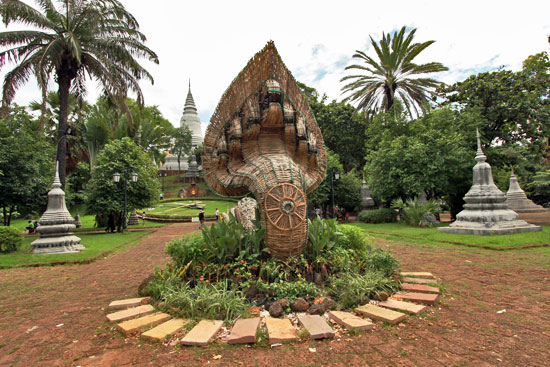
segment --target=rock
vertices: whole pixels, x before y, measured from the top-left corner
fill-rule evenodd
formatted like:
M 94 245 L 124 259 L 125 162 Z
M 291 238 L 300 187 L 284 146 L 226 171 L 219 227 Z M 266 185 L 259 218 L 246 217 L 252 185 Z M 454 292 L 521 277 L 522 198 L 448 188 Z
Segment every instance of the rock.
M 280 299 L 274 302 L 275 303 L 277 303 L 281 305 L 283 309 L 287 307 L 288 307 L 289 303 L 289 299 L 287 298 L 284 298 Z
M 166 302 L 162 301 L 157 303 L 157 307 L 160 309 L 164 308 L 166 306 Z
M 251 307 L 246 311 L 250 314 L 253 315 L 259 315 L 261 311 L 261 309 L 260 308 L 256 306 L 253 306 Z
M 269 307 L 269 314 L 273 317 L 277 318 L 281 316 L 283 313 L 283 308 L 280 303 L 276 302 Z
M 325 298 L 321 303 L 325 311 L 334 310 L 336 309 L 337 305 L 336 301 L 329 297 L 325 297 Z
M 291 310 L 294 312 L 305 312 L 308 310 L 309 306 L 308 302 L 306 301 L 302 298 L 298 298 L 294 300 L 294 301 L 290 306 Z
M 146 290 L 147 285 L 154 279 L 154 274 L 151 274 L 145 278 L 140 284 L 138 287 L 138 294 L 141 296 L 152 296 L 149 291 L 148 293 Z
M 313 315 L 323 315 L 325 312 L 325 310 L 322 304 L 313 304 L 307 311 L 307 313 Z
M 385 301 L 387 300 L 389 296 L 387 292 L 383 291 L 379 291 L 381 292 L 376 293 L 374 297 L 375 300 L 380 301 Z

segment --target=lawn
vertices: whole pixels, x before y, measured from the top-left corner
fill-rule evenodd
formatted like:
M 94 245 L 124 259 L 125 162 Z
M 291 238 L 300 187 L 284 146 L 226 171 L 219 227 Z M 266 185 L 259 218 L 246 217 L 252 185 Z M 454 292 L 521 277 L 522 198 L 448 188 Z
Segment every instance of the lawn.
M 399 240 L 408 242 L 451 245 L 455 244 L 462 245 L 471 245 L 484 246 L 498 249 L 518 247 L 529 245 L 535 245 L 550 244 L 550 227 L 543 225 L 543 231 L 539 232 L 518 233 L 507 235 L 492 235 L 488 236 L 459 234 L 450 234 L 437 232 L 436 227 L 428 228 L 422 228 L 412 227 L 402 223 L 371 224 L 361 223 L 353 223 L 349 225 L 358 227 L 374 236 L 394 240 Z M 443 224 L 442 227 L 448 224 Z
M 74 232 L 86 232 L 93 231 L 102 230 L 105 228 L 99 228 L 95 227 L 95 215 L 81 215 L 80 218 L 82 225 L 80 228 L 76 228 Z M 166 225 L 166 223 L 163 223 L 148 221 L 147 220 L 144 226 L 141 218 L 139 225 L 128 226 L 129 229 L 136 228 L 142 229 L 145 228 L 153 228 L 160 227 Z M 11 227 L 18 229 L 26 233 L 25 229 L 28 225 L 28 219 L 15 219 L 11 221 Z M 73 210 L 70 214 L 74 217 L 75 213 Z M 39 220 L 39 218 L 35 218 L 32 220 Z
M 144 211 L 148 214 L 168 216 L 184 216 L 189 217 L 198 216 L 200 209 L 192 209 L 184 207 L 186 204 L 190 204 L 196 202 L 205 205 L 205 216 L 210 217 L 215 216 L 216 207 L 222 213 L 226 212 L 231 208 L 235 206 L 236 202 L 232 201 L 216 200 L 203 200 L 199 199 L 193 200 L 185 199 L 174 201 L 167 201 L 158 203 L 154 208 L 147 208 L 138 212 Z
M 78 235 L 86 249 L 76 254 L 53 254 L 49 255 L 41 254 L 34 254 L 30 253 L 31 248 L 29 244 L 38 237 L 27 237 L 23 239 L 23 244 L 17 252 L 6 254 L 0 254 L 0 268 L 6 268 L 22 266 L 34 264 L 47 264 L 69 262 L 73 263 L 86 262 L 101 256 L 136 244 L 151 231 L 141 231 L 139 232 L 111 233 L 91 234 L 84 234 Z

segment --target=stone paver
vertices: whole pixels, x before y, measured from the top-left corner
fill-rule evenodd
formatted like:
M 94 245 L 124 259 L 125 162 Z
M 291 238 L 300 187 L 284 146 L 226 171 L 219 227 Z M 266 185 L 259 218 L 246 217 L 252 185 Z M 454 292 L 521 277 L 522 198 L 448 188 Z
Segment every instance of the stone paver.
M 434 276 L 432 273 L 428 272 L 400 272 L 401 276 L 405 277 L 422 278 L 434 278 Z
M 144 305 L 136 307 L 127 309 L 106 315 L 110 322 L 119 322 L 139 317 L 144 316 L 153 312 L 154 310 L 153 306 L 149 305 Z
M 348 329 L 359 330 L 369 330 L 373 329 L 374 325 L 373 323 L 360 317 L 353 315 L 352 313 L 340 311 L 330 311 L 328 314 L 329 318 L 340 324 L 344 326 Z
M 219 320 L 201 320 L 182 340 L 182 345 L 205 345 L 209 343 L 214 337 L 223 325 L 223 321 Z
M 419 278 L 405 277 L 404 279 L 403 277 L 403 282 L 409 283 L 422 284 L 434 284 L 438 282 L 434 279 Z
M 378 306 L 398 311 L 404 311 L 415 315 L 420 313 L 427 309 L 427 306 L 421 305 L 416 304 L 408 302 L 400 301 L 392 299 L 387 299 L 389 300 L 379 302 Z
M 150 314 L 136 319 L 128 320 L 118 324 L 117 325 L 118 328 L 127 335 L 128 335 L 141 329 L 146 326 L 154 326 L 171 319 L 171 316 L 165 313 L 159 312 L 158 313 Z
M 146 338 L 157 341 L 164 340 L 166 337 L 174 334 L 183 328 L 189 321 L 184 319 L 171 319 L 141 334 L 141 336 Z
M 396 292 L 391 298 L 398 300 L 402 300 L 431 305 L 435 305 L 436 302 L 439 296 L 438 294 L 419 293 L 415 292 Z
M 403 283 L 402 282 L 402 287 L 404 291 L 423 293 L 439 294 L 440 292 L 439 288 L 431 286 L 419 284 Z
M 266 326 L 268 331 L 269 339 L 270 344 L 280 343 L 292 341 L 296 339 L 296 333 L 289 319 L 280 319 L 268 317 L 266 319 Z
M 310 335 L 311 339 L 334 338 L 335 332 L 321 316 L 317 315 L 299 315 L 298 319 L 302 326 L 307 330 Z
M 396 324 L 403 320 L 407 315 L 403 313 L 387 309 L 369 304 L 368 304 L 355 308 L 354 311 L 360 314 L 365 315 L 372 319 L 380 320 L 392 324 Z
M 260 322 L 260 318 L 251 318 L 249 319 L 241 319 L 236 322 L 232 329 L 229 337 L 227 340 L 228 344 L 235 344 L 256 343 L 256 335 Z
M 125 309 L 135 307 L 142 305 L 147 304 L 151 302 L 151 298 L 149 297 L 142 297 L 138 298 L 134 298 L 113 301 L 109 304 L 108 308 L 113 309 Z

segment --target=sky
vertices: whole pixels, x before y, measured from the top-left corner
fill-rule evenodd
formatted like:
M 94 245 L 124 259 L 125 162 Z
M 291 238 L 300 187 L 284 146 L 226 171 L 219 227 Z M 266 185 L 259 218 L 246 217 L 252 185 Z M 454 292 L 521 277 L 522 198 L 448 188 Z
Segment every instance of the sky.
M 156 52 L 160 61 L 159 65 L 142 62 L 155 78 L 154 86 L 145 80 L 141 82 L 146 104 L 158 106 L 164 117 L 177 127 L 182 114 L 190 79 L 192 92 L 204 131 L 224 91 L 256 52 L 262 49 L 269 40 L 273 40 L 284 62 L 296 79 L 328 96 L 329 100 L 342 100 L 340 78 L 346 75 L 345 66 L 357 62 L 351 57 L 357 49 L 373 55 L 369 37 L 379 41 L 383 32 L 389 33 L 405 26 L 417 29 L 415 42 L 436 41 L 414 60 L 419 63 L 437 61 L 448 67 L 449 71 L 435 75 L 436 79 L 449 83 L 461 81 L 473 74 L 486 71 L 494 71 L 501 67 L 512 70 L 520 70 L 522 61 L 528 56 L 543 51 L 550 51 L 548 40 L 550 33 L 550 1 L 540 0 L 508 1 L 478 0 L 474 1 L 422 0 L 366 1 L 287 0 L 269 1 L 230 1 L 120 0 L 137 19 L 141 30 L 147 37 L 146 45 Z M 41 98 L 33 79 L 19 91 L 14 102 L 24 104 Z M 93 103 L 101 90 L 90 81 L 87 99 Z M 0 72 L 2 80 L 10 65 L 6 65 Z M 7 29 L 0 24 L 0 31 Z M 34 5 L 34 1 L 24 1 Z

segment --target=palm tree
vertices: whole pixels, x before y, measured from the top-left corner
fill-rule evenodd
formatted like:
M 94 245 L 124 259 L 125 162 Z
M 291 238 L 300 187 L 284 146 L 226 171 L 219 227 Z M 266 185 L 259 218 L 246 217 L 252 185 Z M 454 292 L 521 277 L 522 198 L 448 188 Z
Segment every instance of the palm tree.
M 388 111 L 396 99 L 400 100 L 407 109 L 411 117 L 413 117 L 413 110 L 419 116 L 418 106 L 428 100 L 428 95 L 441 83 L 433 79 L 427 78 L 426 74 L 449 70 L 439 62 L 433 62 L 420 65 L 413 63 L 413 59 L 435 41 L 429 41 L 422 43 L 412 43 L 416 29 L 412 29 L 405 38 L 406 28 L 405 25 L 400 31 L 389 34 L 383 34 L 379 44 L 370 36 L 371 43 L 378 57 L 378 61 L 369 56 L 365 52 L 357 50 L 353 57 L 363 60 L 364 64 L 347 66 L 345 70 L 354 69 L 367 73 L 345 76 L 341 81 L 352 81 L 342 88 L 342 93 L 351 93 L 344 101 L 358 102 L 357 111 L 378 111 L 382 109 Z
M 139 30 L 139 26 L 136 20 L 123 6 L 118 0 L 61 0 L 57 9 L 51 0 L 36 0 L 40 11 L 18 0 L 1 0 L 0 11 L 4 23 L 7 27 L 12 22 L 20 23 L 38 30 L 9 31 L 0 33 L 0 47 L 8 48 L 0 53 L 0 69 L 9 61 L 16 63 L 15 67 L 6 74 L 3 86 L 2 105 L 4 109 L 13 100 L 16 90 L 34 74 L 42 91 L 42 96 L 46 96 L 47 85 L 53 74 L 58 85 L 59 105 L 57 157 L 61 182 L 65 183 L 67 116 L 68 101 L 70 90 L 81 98 L 86 94 L 85 75 L 97 79 L 101 84 L 106 95 L 123 104 L 128 91 L 136 92 L 138 102 L 143 106 L 143 97 L 138 81 L 143 78 L 153 81 L 152 76 L 136 61 L 135 57 L 143 57 L 158 64 L 158 56 L 143 44 L 147 39 Z

